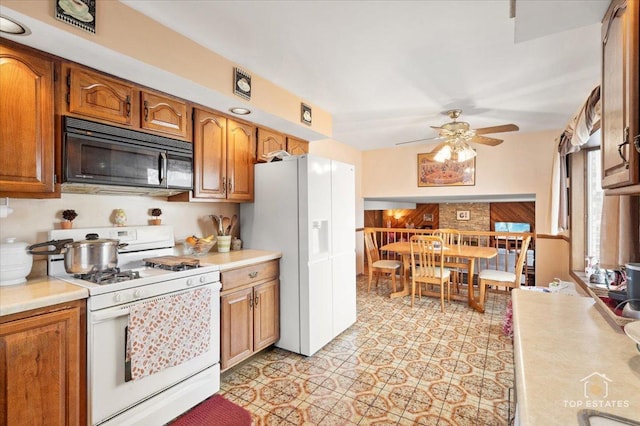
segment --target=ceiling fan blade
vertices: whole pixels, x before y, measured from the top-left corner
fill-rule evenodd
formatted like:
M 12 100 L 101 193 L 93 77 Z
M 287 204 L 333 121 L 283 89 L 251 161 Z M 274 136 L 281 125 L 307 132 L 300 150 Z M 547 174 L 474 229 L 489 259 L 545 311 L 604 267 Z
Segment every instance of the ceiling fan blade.
M 518 131 L 519 127 L 514 124 L 507 124 L 505 125 L 495 126 L 476 129 L 475 130 L 476 135 L 486 134 L 493 133 L 501 133 L 514 131 Z
M 395 144 L 397 145 L 401 145 L 415 143 L 420 142 L 434 140 L 438 140 L 443 138 L 440 136 L 436 136 L 434 137 L 421 139 L 408 141 L 397 143 Z
M 476 135 L 469 140 L 469 142 L 487 145 L 491 146 L 495 146 L 500 144 L 504 141 L 500 139 Z

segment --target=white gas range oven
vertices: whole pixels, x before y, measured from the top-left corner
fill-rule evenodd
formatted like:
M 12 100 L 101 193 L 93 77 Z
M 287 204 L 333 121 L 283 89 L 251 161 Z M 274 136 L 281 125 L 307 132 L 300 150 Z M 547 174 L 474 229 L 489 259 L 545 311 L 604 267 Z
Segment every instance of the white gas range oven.
M 114 239 L 128 245 L 118 250 L 117 269 L 79 276 L 66 273 L 64 265 L 64 254 L 49 255 L 47 274 L 88 289 L 87 314 L 87 366 L 88 420 L 91 425 L 164 424 L 219 391 L 220 382 L 219 353 L 220 311 L 219 307 L 220 275 L 217 265 L 200 264 L 198 258 L 182 259 L 173 256 L 174 246 L 173 227 L 157 226 L 91 228 L 49 231 L 49 240 L 72 239 L 76 241 L 85 240 L 87 234 L 96 233 L 102 239 Z M 160 357 L 159 350 L 165 350 Z

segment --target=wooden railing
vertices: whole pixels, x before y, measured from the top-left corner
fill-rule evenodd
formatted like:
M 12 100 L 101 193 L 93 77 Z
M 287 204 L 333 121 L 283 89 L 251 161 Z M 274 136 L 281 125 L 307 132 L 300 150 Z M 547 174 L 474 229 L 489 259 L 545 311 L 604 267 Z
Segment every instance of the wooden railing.
M 461 244 L 477 246 L 494 247 L 498 248 L 498 254 L 495 258 L 487 260 L 481 259 L 476 260 L 476 273 L 483 269 L 492 269 L 510 271 L 514 270 L 523 240 L 528 236 L 532 237 L 527 253 L 527 259 L 523 270 L 523 274 L 526 285 L 535 285 L 535 234 L 531 233 L 498 232 L 490 231 L 468 231 L 460 230 Z M 431 234 L 438 230 L 424 229 L 396 228 L 385 228 L 367 227 L 365 231 L 373 231 L 378 247 L 394 242 L 409 241 L 410 237 L 417 234 Z M 395 252 L 381 251 L 381 259 L 399 259 L 399 255 Z

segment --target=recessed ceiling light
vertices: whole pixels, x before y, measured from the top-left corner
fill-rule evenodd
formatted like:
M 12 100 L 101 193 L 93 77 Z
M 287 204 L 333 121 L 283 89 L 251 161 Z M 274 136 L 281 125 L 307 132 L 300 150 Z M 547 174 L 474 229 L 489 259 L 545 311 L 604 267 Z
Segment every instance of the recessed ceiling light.
M 13 19 L 0 15 L 0 32 L 16 35 L 23 35 L 25 36 L 31 34 L 31 31 L 24 25 L 18 22 Z
M 249 109 L 241 107 L 232 107 L 234 108 L 230 108 L 229 111 L 235 114 L 240 115 L 247 115 L 251 113 L 251 112 Z

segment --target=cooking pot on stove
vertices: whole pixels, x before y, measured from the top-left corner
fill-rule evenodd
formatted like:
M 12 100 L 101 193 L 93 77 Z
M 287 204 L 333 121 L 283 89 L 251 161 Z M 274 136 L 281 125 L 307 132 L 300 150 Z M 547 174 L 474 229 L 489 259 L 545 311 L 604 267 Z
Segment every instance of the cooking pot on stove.
M 98 234 L 91 233 L 86 235 L 85 240 L 75 242 L 71 239 L 59 240 L 53 240 L 28 246 L 28 250 L 30 254 L 44 254 L 49 255 L 64 254 L 64 265 L 67 273 L 76 274 L 85 274 L 102 271 L 115 268 L 117 264 L 118 249 L 127 246 L 127 244 L 120 244 L 119 240 L 111 239 L 100 239 Z M 34 250 L 36 247 L 54 246 L 55 250 Z

